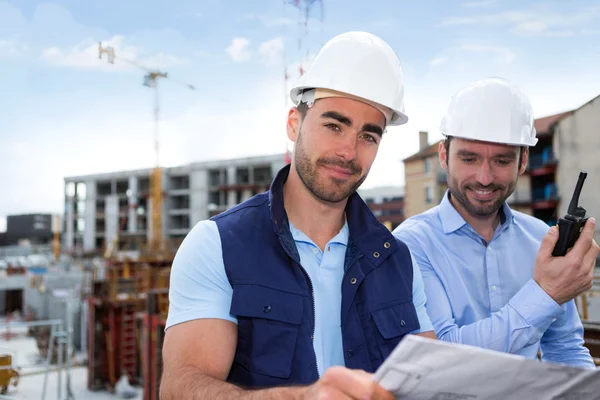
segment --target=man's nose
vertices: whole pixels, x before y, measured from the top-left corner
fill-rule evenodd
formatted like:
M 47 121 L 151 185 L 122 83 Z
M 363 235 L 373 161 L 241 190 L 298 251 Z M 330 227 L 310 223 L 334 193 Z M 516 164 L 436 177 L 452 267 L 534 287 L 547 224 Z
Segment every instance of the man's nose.
M 476 174 L 476 179 L 478 183 L 484 186 L 487 186 L 491 184 L 494 180 L 494 175 L 492 170 L 487 162 L 484 162 L 479 169 L 477 175 Z

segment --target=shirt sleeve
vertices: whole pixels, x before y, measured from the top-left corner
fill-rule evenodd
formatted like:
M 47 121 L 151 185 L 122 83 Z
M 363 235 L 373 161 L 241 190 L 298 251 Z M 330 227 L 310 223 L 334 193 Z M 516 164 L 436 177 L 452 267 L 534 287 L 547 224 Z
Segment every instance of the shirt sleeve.
M 541 338 L 541 350 L 543 360 L 558 363 L 563 363 L 571 366 L 589 369 L 595 369 L 596 367 L 588 349 L 584 345 L 584 341 L 583 336 L 584 332 L 574 299 L 566 303 L 566 312 L 552 323 Z
M 233 291 L 226 274 L 222 254 L 221 241 L 218 229 L 214 221 L 206 220 L 198 223 L 188 234 L 179 248 L 173 262 L 170 277 L 169 300 L 169 310 L 165 330 L 174 325 L 192 320 L 206 318 L 216 318 L 231 321 L 237 324 L 237 319 L 230 314 L 230 310 Z
M 538 341 L 553 321 L 564 313 L 564 309 L 554 302 L 532 279 L 502 308 L 488 317 L 467 325 L 458 326 L 453 316 L 452 307 L 444 286 L 427 256 L 423 248 L 410 232 L 397 230 L 394 234 L 408 246 L 422 274 L 427 300 L 427 311 L 439 339 L 450 342 L 459 343 L 510 353 L 515 353 L 525 347 Z
M 413 334 L 418 333 L 433 331 L 434 329 L 426 309 L 427 297 L 425 292 L 423 280 L 420 269 L 411 254 L 413 270 L 413 280 L 412 291 L 413 303 L 415 307 L 419 321 L 420 329 L 412 332 Z

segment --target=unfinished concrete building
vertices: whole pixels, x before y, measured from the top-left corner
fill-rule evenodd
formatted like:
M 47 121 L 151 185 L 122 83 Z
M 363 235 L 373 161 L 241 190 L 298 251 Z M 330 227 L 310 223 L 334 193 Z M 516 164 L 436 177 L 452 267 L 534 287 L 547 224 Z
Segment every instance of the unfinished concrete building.
M 102 251 L 118 234 L 121 249 L 125 245 L 132 250 L 138 249 L 136 243 L 145 243 L 151 238 L 151 225 L 150 178 L 153 169 L 143 169 L 65 178 L 65 203 L 62 245 L 65 252 L 90 253 Z M 285 165 L 285 154 L 203 162 L 162 169 L 162 223 L 163 235 L 167 240 L 181 241 L 196 223 L 219 213 L 267 189 L 277 171 Z

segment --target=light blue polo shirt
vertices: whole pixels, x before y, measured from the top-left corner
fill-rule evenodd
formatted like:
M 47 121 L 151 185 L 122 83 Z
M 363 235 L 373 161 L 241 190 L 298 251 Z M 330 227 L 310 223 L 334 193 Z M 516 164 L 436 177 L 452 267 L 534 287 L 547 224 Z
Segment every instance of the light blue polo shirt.
M 203 318 L 219 318 L 237 323 L 237 318 L 229 313 L 233 291 L 226 274 L 223 261 L 220 237 L 216 223 L 207 219 L 198 223 L 185 238 L 178 251 L 174 260 L 171 271 L 169 297 L 169 311 L 166 328 L 187 321 Z M 314 349 L 316 354 L 319 376 L 330 366 L 344 365 L 341 326 L 341 289 L 344 270 L 344 263 L 349 233 L 347 222 L 338 234 L 328 242 L 323 251 L 306 235 L 290 223 L 290 230 L 299 252 L 301 263 L 312 283 L 314 293 L 315 313 L 315 326 Z M 422 277 L 419 269 L 413 259 L 413 301 L 419 318 L 420 330 L 411 333 L 432 331 L 433 327 L 425 309 L 426 299 Z

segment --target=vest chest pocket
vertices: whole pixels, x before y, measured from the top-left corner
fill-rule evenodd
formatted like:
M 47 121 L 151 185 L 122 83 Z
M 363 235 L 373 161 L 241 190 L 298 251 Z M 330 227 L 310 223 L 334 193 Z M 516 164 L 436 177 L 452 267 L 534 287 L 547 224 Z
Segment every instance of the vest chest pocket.
M 405 335 L 420 328 L 416 311 L 413 303 L 411 301 L 394 305 L 370 313 L 373 321 L 376 327 L 375 337 L 380 356 L 382 361 L 387 358 L 402 338 Z M 371 344 L 370 348 L 373 348 L 373 344 Z
M 299 327 L 302 320 L 303 308 L 303 299 L 301 295 L 285 292 L 264 286 L 243 284 L 245 285 L 233 285 L 233 294 L 230 312 L 238 318 L 238 341 L 235 357 L 235 361 L 251 372 L 286 379 L 291 375 L 291 365 L 294 354 Z

